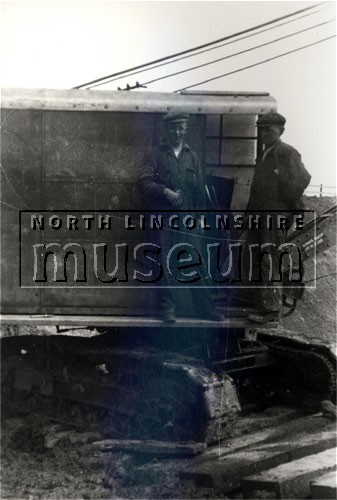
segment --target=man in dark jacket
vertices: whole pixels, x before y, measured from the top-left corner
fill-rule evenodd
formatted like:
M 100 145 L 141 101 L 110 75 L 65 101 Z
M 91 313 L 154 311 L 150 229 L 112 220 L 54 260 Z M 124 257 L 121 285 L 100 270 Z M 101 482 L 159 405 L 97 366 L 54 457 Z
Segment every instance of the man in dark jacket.
M 185 141 L 188 124 L 188 114 L 172 112 L 164 116 L 163 120 L 166 132 L 166 137 L 162 138 L 158 147 L 145 160 L 140 177 L 140 183 L 142 191 L 148 199 L 151 209 L 172 209 L 177 208 L 181 210 L 205 209 L 205 199 L 202 176 L 199 158 L 191 149 Z
M 189 211 L 206 209 L 205 191 L 199 158 L 191 149 L 185 141 L 188 125 L 188 114 L 172 111 L 163 117 L 166 134 L 165 140 L 161 140 L 160 144 L 145 160 L 141 170 L 139 184 L 148 201 L 149 208 L 156 211 L 167 210 L 182 210 Z M 172 279 L 164 272 L 162 280 L 158 287 L 157 298 L 161 316 L 164 322 L 174 322 L 176 305 L 172 287 Z M 215 310 L 215 306 L 209 295 L 203 289 L 190 287 L 195 307 L 203 318 L 215 321 L 220 321 L 224 319 L 223 315 Z M 162 255 L 166 255 L 175 244 L 186 240 L 186 234 L 181 235 L 180 231 L 166 230 L 153 232 L 152 236 L 157 239 L 157 243 L 162 249 Z
M 278 228 L 277 221 L 277 215 L 289 215 L 301 209 L 302 205 L 301 197 L 311 178 L 301 160 L 301 155 L 291 146 L 282 142 L 280 138 L 283 133 L 286 120 L 281 114 L 272 112 L 259 117 L 256 124 L 259 129 L 261 139 L 265 147 L 261 155 L 257 158 L 256 167 L 251 189 L 247 210 L 256 213 L 260 211 L 265 222 L 267 213 L 273 220 L 272 229 L 268 228 L 263 224 L 261 229 L 247 231 L 247 245 L 256 244 L 260 246 L 267 243 L 272 244 L 268 252 L 271 256 L 272 266 L 272 276 L 277 276 L 279 272 L 279 261 L 280 253 L 277 248 L 285 241 L 286 229 Z M 261 323 L 278 319 L 281 307 L 282 293 L 281 283 L 272 280 L 270 276 L 270 265 L 269 258 L 265 256 L 261 262 L 261 286 L 254 291 L 255 303 L 258 312 L 249 316 L 250 320 Z M 253 265 L 259 266 L 263 251 L 261 251 L 260 255 Z

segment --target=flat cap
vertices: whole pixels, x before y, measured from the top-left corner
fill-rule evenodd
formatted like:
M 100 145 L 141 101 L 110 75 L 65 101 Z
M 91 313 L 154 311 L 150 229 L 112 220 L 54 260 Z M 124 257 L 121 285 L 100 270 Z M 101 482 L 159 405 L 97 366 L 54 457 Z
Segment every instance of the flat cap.
M 269 126 L 273 125 L 284 126 L 286 122 L 286 120 L 281 114 L 274 112 L 270 112 L 268 113 L 263 115 L 259 117 L 256 123 L 256 126 L 259 127 Z
M 189 117 L 188 113 L 185 112 L 171 111 L 170 112 L 166 114 L 163 118 L 163 120 L 165 123 L 172 122 L 182 121 L 186 121 L 190 118 Z

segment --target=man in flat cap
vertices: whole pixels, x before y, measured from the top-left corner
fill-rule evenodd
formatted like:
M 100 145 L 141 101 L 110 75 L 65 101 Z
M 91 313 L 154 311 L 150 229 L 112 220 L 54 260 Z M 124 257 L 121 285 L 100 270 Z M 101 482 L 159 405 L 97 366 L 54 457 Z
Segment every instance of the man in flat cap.
M 146 161 L 140 177 L 141 188 L 150 201 L 151 208 L 166 209 L 178 208 L 181 210 L 188 210 L 201 208 L 205 199 L 199 159 L 196 154 L 188 145 L 185 141 L 185 137 L 188 127 L 188 121 L 189 117 L 187 113 L 171 111 L 164 116 L 163 120 L 166 136 L 160 140 L 159 146 Z
M 268 251 L 272 258 L 272 275 L 277 276 L 279 271 L 279 254 L 277 247 L 285 241 L 286 229 L 279 229 L 276 220 L 277 214 L 284 215 L 289 215 L 303 208 L 301 200 L 304 191 L 308 185 L 311 177 L 303 165 L 299 152 L 291 146 L 281 141 L 281 137 L 283 133 L 286 120 L 280 113 L 271 112 L 259 117 L 256 124 L 258 128 L 264 148 L 261 155 L 257 158 L 255 172 L 251 187 L 250 197 L 247 208 L 248 211 L 259 212 L 265 216 L 268 212 L 273 219 L 272 229 L 262 226 L 262 229 L 251 230 L 247 232 L 247 244 L 258 244 L 260 249 L 263 244 L 273 244 Z M 255 305 L 258 312 L 249 316 L 250 321 L 262 323 L 278 319 L 282 303 L 282 294 L 281 283 L 273 282 L 270 278 L 269 259 L 265 256 L 261 262 L 261 286 L 254 290 Z M 260 265 L 257 260 L 254 265 Z M 258 259 L 262 257 L 262 251 Z
M 206 208 L 205 188 L 199 159 L 197 155 L 185 141 L 189 117 L 187 113 L 176 111 L 171 111 L 162 118 L 165 130 L 165 138 L 161 140 L 159 145 L 145 160 L 141 170 L 139 182 L 142 191 L 147 199 L 150 208 L 157 211 L 164 210 L 172 211 L 177 210 L 191 211 L 196 210 L 202 210 Z M 172 287 L 172 281 L 165 271 L 157 292 L 159 312 L 163 321 L 168 323 L 175 321 L 176 303 Z M 220 321 L 224 319 L 223 315 L 215 310 L 215 306 L 209 295 L 203 289 L 190 287 L 195 308 L 203 318 L 215 321 Z M 179 231 L 169 230 L 153 231 L 153 238 L 159 238 L 157 242 L 162 249 L 162 256 L 166 254 L 175 244 L 183 241 L 183 236 Z

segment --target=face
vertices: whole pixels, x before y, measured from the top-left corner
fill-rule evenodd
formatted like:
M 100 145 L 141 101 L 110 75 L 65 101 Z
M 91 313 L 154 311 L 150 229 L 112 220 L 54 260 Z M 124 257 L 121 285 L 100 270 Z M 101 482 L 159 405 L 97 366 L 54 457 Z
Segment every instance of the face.
M 262 142 L 267 146 L 270 146 L 277 142 L 277 141 L 283 133 L 283 129 L 276 125 L 271 125 L 269 126 L 261 127 L 260 133 Z
M 167 133 L 170 144 L 174 147 L 179 147 L 182 143 L 187 132 L 187 121 L 172 121 L 174 122 L 169 122 L 167 125 Z

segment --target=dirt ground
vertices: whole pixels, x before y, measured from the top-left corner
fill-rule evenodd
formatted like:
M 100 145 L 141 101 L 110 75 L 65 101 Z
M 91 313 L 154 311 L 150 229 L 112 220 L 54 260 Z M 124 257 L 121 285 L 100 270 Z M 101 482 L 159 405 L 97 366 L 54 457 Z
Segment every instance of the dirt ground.
M 321 342 L 330 343 L 335 343 L 336 337 L 336 316 L 335 312 L 336 294 L 336 225 L 335 218 L 332 218 L 329 223 L 324 226 L 324 232 L 323 243 L 317 247 L 316 254 L 303 261 L 304 269 L 303 281 L 306 283 L 302 299 L 298 301 L 295 312 L 288 317 L 284 319 L 282 323 L 284 328 L 293 332 L 297 332 L 300 338 Z M 336 198 L 324 197 L 311 197 L 305 199 L 305 204 L 306 208 L 313 210 L 319 215 L 328 209 L 336 202 Z M 312 213 L 309 212 L 304 215 L 308 218 L 312 217 Z M 317 225 L 316 234 L 322 232 Z
M 192 484 L 179 482 L 179 471 L 189 459 L 159 458 L 153 455 L 130 454 L 119 452 L 105 452 L 95 451 L 95 447 L 91 443 L 98 438 L 97 434 L 80 432 L 64 425 L 54 424 L 47 420 L 35 417 L 21 416 L 4 419 L 2 425 L 2 499 L 25 499 L 30 500 L 41 499 L 45 500 L 50 499 L 134 499 L 189 498 L 228 498 L 213 489 L 197 488 Z
M 311 210 L 316 212 L 319 214 L 321 214 L 336 204 L 336 197 L 332 196 L 324 196 L 320 197 L 316 196 L 305 196 L 303 197 L 304 205 L 306 210 Z

